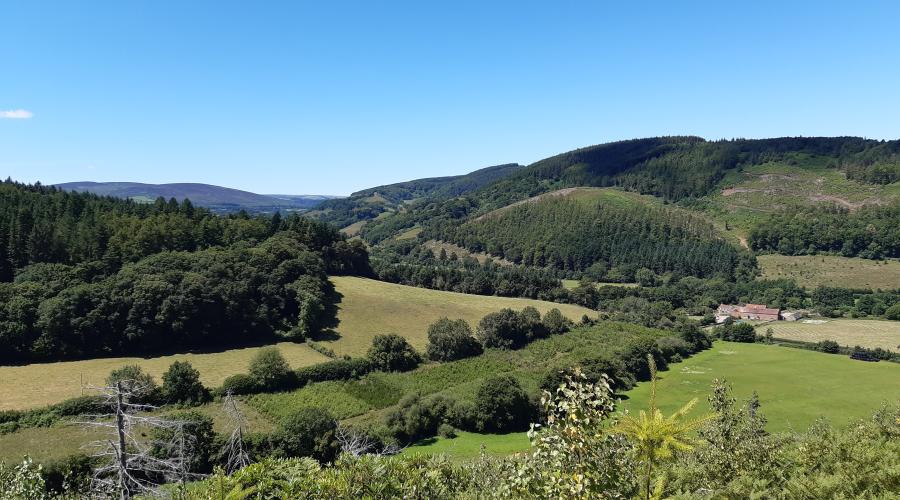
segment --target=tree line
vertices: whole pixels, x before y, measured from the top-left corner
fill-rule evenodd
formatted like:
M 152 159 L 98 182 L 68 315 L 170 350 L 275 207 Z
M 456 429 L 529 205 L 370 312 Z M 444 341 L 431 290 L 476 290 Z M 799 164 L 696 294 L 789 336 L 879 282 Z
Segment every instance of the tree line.
M 748 243 L 754 250 L 779 253 L 786 255 L 806 255 L 820 253 L 827 253 L 872 259 L 893 258 L 900 257 L 900 203 L 887 206 L 865 206 L 853 211 L 838 206 L 810 208 L 798 208 L 781 211 L 757 223 L 748 234 Z

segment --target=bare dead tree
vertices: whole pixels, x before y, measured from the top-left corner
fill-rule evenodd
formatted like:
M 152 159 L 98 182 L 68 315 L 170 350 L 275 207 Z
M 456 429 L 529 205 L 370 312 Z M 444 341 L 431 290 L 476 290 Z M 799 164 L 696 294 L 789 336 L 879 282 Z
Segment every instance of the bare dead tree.
M 103 464 L 95 470 L 91 494 L 101 497 L 117 497 L 127 500 L 138 494 L 153 494 L 161 484 L 176 481 L 183 481 L 192 476 L 187 469 L 192 451 L 192 443 L 184 431 L 185 422 L 146 414 L 156 409 L 153 405 L 137 403 L 146 392 L 146 388 L 141 387 L 132 381 L 118 381 L 114 385 L 92 388 L 104 396 L 110 411 L 104 414 L 88 415 L 79 424 L 88 428 L 97 428 L 107 430 L 110 437 L 87 444 L 88 448 L 94 450 L 93 456 L 102 460 Z M 141 435 L 156 434 L 166 436 L 165 441 L 147 439 Z
M 249 456 L 244 447 L 244 434 L 247 428 L 247 421 L 231 391 L 226 392 L 223 404 L 224 411 L 229 420 L 230 426 L 232 430 L 226 445 L 225 451 L 226 457 L 226 472 L 230 474 L 244 467 L 250 465 L 251 461 Z
M 395 455 L 401 452 L 404 448 L 394 444 L 383 445 L 378 441 L 374 439 L 366 433 L 352 427 L 339 424 L 335 432 L 335 437 L 341 449 L 341 452 L 357 457 L 364 455 L 371 455 L 386 456 Z

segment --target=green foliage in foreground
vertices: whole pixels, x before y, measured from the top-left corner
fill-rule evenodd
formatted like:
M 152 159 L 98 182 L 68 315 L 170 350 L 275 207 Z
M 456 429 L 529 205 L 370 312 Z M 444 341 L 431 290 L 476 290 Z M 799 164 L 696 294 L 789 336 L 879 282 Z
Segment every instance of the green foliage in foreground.
M 641 445 L 637 435 L 610 433 L 613 404 L 607 384 L 589 384 L 571 379 L 557 390 L 555 397 L 545 392 L 544 409 L 547 424 L 531 430 L 532 449 L 525 455 L 513 458 L 492 458 L 485 456 L 470 462 L 454 463 L 441 456 L 364 457 L 342 456 L 333 465 L 323 466 L 310 459 L 269 460 L 247 467 L 229 477 L 219 472 L 209 479 L 178 491 L 176 499 L 238 498 L 620 498 L 635 496 L 646 469 L 639 464 Z M 900 406 L 885 407 L 841 430 L 819 421 L 808 432 L 771 436 L 763 431 L 764 417 L 756 399 L 738 407 L 726 383 L 717 382 L 709 401 L 718 413 L 701 428 L 699 443 L 694 448 L 676 447 L 651 477 L 657 485 L 653 498 L 890 498 L 900 487 Z

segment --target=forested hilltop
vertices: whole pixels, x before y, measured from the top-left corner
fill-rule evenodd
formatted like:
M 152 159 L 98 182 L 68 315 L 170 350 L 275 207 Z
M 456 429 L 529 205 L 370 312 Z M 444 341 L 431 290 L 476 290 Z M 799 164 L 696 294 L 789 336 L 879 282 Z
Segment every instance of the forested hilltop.
M 494 292 L 510 289 L 499 280 L 482 279 L 486 256 L 495 270 L 522 267 L 518 274 L 544 273 L 557 278 L 632 281 L 642 267 L 661 275 L 734 278 L 754 275 L 755 261 L 746 250 L 797 255 L 827 253 L 874 259 L 897 256 L 900 196 L 900 141 L 879 141 L 853 137 L 798 137 L 709 141 L 698 137 L 680 136 L 628 140 L 592 146 L 550 157 L 453 196 L 420 191 L 389 211 L 356 212 L 357 218 L 348 219 L 312 213 L 336 223 L 353 222 L 345 231 L 373 245 L 374 266 L 382 278 L 415 285 L 458 290 L 482 289 Z M 530 296 L 550 292 L 556 285 L 547 282 L 524 288 Z M 362 192 L 370 199 L 390 192 L 384 188 Z M 477 264 L 467 258 L 479 255 Z M 447 258 L 437 255 L 442 248 Z
M 298 339 L 334 324 L 335 295 L 325 273 L 368 274 L 368 256 L 360 242 L 348 242 L 333 226 L 299 217 L 251 217 L 243 213 L 222 217 L 192 206 L 191 202 L 159 199 L 150 205 L 87 194 L 65 192 L 51 187 L 21 185 L 8 181 L 0 185 L 0 339 L 0 360 L 6 363 L 117 354 L 143 354 L 176 349 L 218 348 L 268 342 L 280 338 Z

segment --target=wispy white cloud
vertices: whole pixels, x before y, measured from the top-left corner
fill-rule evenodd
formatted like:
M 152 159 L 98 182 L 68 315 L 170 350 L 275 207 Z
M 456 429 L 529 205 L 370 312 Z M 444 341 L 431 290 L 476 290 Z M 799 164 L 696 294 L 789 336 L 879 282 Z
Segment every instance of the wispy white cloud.
M 0 118 L 5 119 L 28 119 L 33 117 L 33 113 L 27 110 L 23 109 L 17 109 L 13 110 L 4 110 L 0 111 Z

